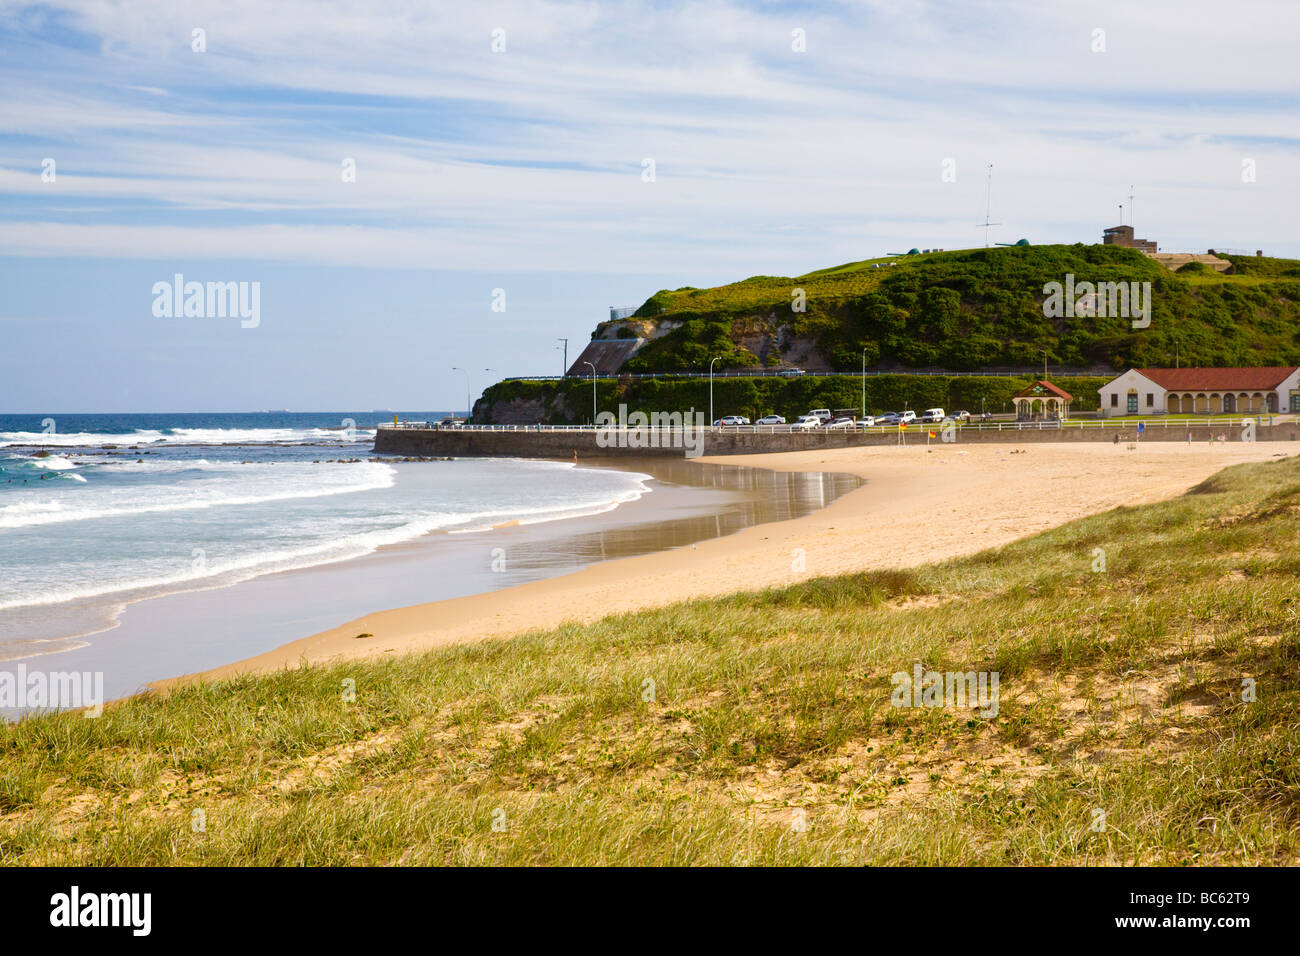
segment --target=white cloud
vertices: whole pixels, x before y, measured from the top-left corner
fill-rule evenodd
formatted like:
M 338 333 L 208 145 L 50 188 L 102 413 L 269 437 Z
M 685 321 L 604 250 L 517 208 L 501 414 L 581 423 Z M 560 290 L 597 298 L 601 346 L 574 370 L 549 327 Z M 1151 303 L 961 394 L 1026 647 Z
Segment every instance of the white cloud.
M 717 2 L 666 5 L 646 3 L 416 4 L 354 0 L 244 4 L 101 1 L 64 7 L 69 23 L 99 40 L 97 52 L 16 50 L 0 76 L 14 92 L 0 106 L 0 192 L 22 202 L 0 226 L 0 254 L 284 259 L 408 267 L 521 268 L 609 271 L 714 270 L 797 271 L 913 245 L 959 247 L 981 242 L 985 165 L 995 163 L 994 210 L 1002 240 L 1095 241 L 1134 182 L 1141 232 L 1192 246 L 1233 243 L 1300 252 L 1286 226 L 1300 214 L 1293 112 L 1298 77 L 1291 60 L 1300 7 L 1244 1 L 1227 12 L 1218 4 L 876 2 L 792 10 Z M 29 5 L 0 2 L 0 26 L 31 22 Z M 958 160 L 958 183 L 941 184 L 938 164 L 947 156 Z M 1239 165 L 1246 156 L 1259 162 L 1258 183 L 1242 184 Z M 57 184 L 38 178 L 44 155 L 59 160 Z M 490 53 L 491 29 L 505 27 L 508 53 Z M 357 159 L 357 183 L 340 182 L 341 158 Z M 190 52 L 190 30 L 207 30 L 208 53 Z M 807 30 L 808 53 L 790 51 L 792 28 Z M 644 157 L 657 161 L 657 183 L 640 181 Z M 1088 51 L 1097 27 L 1106 30 L 1106 53 Z

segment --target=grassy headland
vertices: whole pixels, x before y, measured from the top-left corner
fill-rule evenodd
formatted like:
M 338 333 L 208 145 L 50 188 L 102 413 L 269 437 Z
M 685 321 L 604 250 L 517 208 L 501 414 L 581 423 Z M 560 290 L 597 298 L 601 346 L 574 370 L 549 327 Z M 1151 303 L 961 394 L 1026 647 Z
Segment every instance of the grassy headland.
M 776 412 L 790 419 L 815 407 L 858 408 L 863 399 L 857 378 L 817 376 L 816 371 L 886 370 L 898 373 L 867 377 L 867 412 L 930 407 L 996 411 L 1037 375 L 1006 377 L 908 375 L 909 368 L 969 372 L 983 369 L 1040 367 L 1045 354 L 1050 365 L 1099 373 L 1097 377 L 1059 380 L 1075 397 L 1075 412 L 1097 408 L 1097 388 L 1118 371 L 1131 367 L 1174 365 L 1176 355 L 1183 366 L 1300 365 L 1300 261 L 1263 257 L 1225 256 L 1233 264 L 1226 274 L 1203 268 L 1175 273 L 1137 251 L 1111 246 L 1078 244 L 962 250 L 854 262 L 796 277 L 757 276 L 716 288 L 663 290 L 650 297 L 631 318 L 599 324 L 596 339 L 643 338 L 648 340 L 619 370 L 642 374 L 703 373 L 716 356 L 718 370 L 798 366 L 812 373 L 799 378 L 719 379 L 714 383 L 714 413 L 758 416 Z M 474 409 L 476 421 L 564 424 L 590 419 L 590 382 L 579 377 L 558 381 L 503 381 L 488 388 Z M 1069 273 L 1080 282 L 1151 282 L 1151 325 L 1137 330 L 1122 316 L 1046 317 L 1043 308 L 1045 283 L 1063 282 Z M 660 378 L 599 381 L 600 408 L 667 412 L 708 409 L 708 384 L 701 379 Z M 794 310 L 796 289 L 805 311 Z
M 1178 275 L 1137 251 L 1112 246 L 1075 244 L 963 250 L 855 262 L 790 278 L 759 276 L 715 288 L 662 290 L 643 303 L 635 317 L 675 325 L 671 332 L 647 344 L 623 366 L 627 372 L 699 371 L 715 356 L 722 356 L 721 368 L 780 364 L 791 350 L 811 350 L 826 364 L 809 367 L 852 371 L 860 366 L 864 348 L 868 367 L 941 368 L 958 371 L 1037 365 L 1046 349 L 1050 364 L 1078 368 L 1106 366 L 1116 369 L 1171 364 L 1176 344 L 1184 366 L 1232 366 L 1300 364 L 1300 261 L 1233 255 L 1230 271 Z M 1080 282 L 1151 282 L 1151 326 L 1135 330 L 1127 317 L 1084 316 L 1049 318 L 1043 315 L 1044 284 L 1063 281 L 1070 273 Z M 792 310 L 794 289 L 804 292 L 806 311 Z
M 375 663 L 354 663 L 239 679 L 128 700 L 92 720 L 73 714 L 33 718 L 0 728 L 0 861 L 13 864 L 831 863 L 1049 864 L 1072 863 L 1295 863 L 1300 845 L 1300 557 L 1300 458 L 1227 469 L 1177 500 L 1093 516 L 1003 548 L 932 566 L 822 579 Z M 995 718 L 952 707 L 891 707 L 891 675 L 919 664 L 934 671 L 998 671 L 1001 698 Z

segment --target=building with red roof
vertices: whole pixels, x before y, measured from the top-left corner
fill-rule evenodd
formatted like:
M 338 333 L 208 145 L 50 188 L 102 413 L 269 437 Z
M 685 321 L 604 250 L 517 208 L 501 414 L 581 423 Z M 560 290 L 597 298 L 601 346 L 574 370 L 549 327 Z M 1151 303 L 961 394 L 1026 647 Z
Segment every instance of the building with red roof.
M 1282 412 L 1300 412 L 1300 367 L 1192 368 L 1155 368 L 1129 369 L 1099 389 L 1101 415 L 1108 416 L 1131 414 L 1262 414 Z
M 1062 421 L 1068 418 L 1069 407 L 1074 397 L 1048 381 L 1041 380 L 1033 383 L 1025 389 L 1013 396 L 1018 421 Z

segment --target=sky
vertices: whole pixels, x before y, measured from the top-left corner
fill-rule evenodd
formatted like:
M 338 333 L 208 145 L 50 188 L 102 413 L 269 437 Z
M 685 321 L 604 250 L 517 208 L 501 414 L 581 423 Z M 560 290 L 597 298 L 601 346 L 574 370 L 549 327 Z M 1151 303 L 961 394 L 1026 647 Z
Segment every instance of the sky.
M 0 413 L 423 409 L 456 408 L 500 376 L 558 374 L 565 336 L 571 362 L 611 306 L 637 306 L 658 289 L 713 285 L 754 275 L 788 275 L 913 248 L 982 247 L 986 208 L 991 208 L 990 242 L 1093 242 L 1121 217 L 1168 252 L 1237 249 L 1300 257 L 1300 128 L 1297 124 L 1299 4 L 1281 0 L 1080 3 L 1069 0 L 866 0 L 851 3 L 493 2 L 102 0 L 0 3 Z M 257 283 L 261 302 L 255 326 L 227 316 L 158 316 L 156 285 L 184 281 Z

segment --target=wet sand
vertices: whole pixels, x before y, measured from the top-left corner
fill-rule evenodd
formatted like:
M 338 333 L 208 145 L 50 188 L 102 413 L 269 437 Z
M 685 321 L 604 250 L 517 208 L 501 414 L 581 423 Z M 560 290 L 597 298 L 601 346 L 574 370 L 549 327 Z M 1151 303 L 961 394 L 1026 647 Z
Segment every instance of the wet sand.
M 1097 512 L 1175 497 L 1229 464 L 1274 458 L 1297 451 L 1285 443 L 1190 444 L 1152 443 L 1131 451 L 1123 444 L 1028 445 L 1021 454 L 1013 445 L 876 447 L 752 456 L 727 456 L 724 463 L 791 472 L 843 472 L 870 482 L 806 516 L 762 525 L 674 550 L 603 562 L 574 573 L 499 591 L 372 613 L 238 663 L 162 682 L 155 686 L 333 661 L 409 653 L 450 644 L 518 633 L 696 598 L 793 583 L 810 577 L 885 567 L 903 567 L 970 554 Z

